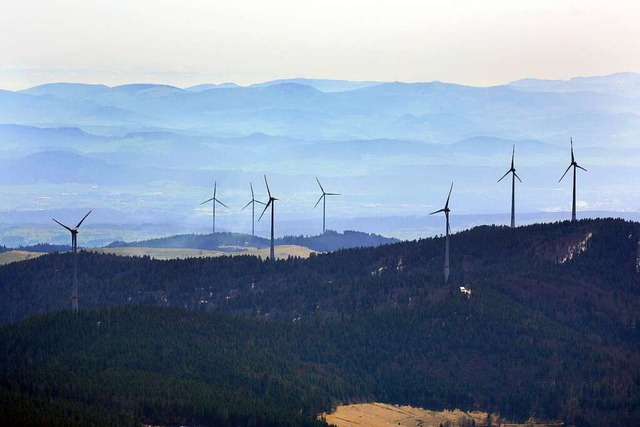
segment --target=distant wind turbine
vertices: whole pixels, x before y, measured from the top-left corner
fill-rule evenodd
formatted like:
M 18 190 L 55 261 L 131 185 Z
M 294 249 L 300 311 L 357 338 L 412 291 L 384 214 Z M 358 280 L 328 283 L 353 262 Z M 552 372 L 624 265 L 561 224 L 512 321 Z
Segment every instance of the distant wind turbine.
M 448 206 L 449 205 L 449 201 L 453 186 L 453 181 L 451 186 L 444 208 L 430 213 L 432 215 L 437 213 L 444 212 L 446 219 L 446 226 L 445 249 L 444 274 L 445 280 L 444 279 L 445 285 L 448 281 L 449 275 L 449 239 L 450 231 L 449 218 L 449 214 L 450 210 Z
M 266 186 L 269 198 L 261 215 L 260 216 L 258 221 L 260 221 L 262 217 L 270 205 L 271 207 L 271 230 L 270 251 L 270 258 L 273 262 L 275 260 L 274 241 L 274 210 L 275 200 L 279 200 L 271 195 L 267 180 L 266 175 L 264 175 L 265 184 Z
M 333 196 L 342 195 L 338 193 L 329 193 L 325 192 L 317 177 L 316 176 L 316 180 L 322 192 L 322 194 L 316 203 L 314 207 L 314 210 L 322 199 L 323 203 L 323 235 L 326 231 L 325 223 L 326 217 L 326 196 Z
M 262 202 L 255 199 L 254 192 L 252 185 L 252 183 L 250 183 L 252 198 L 241 210 L 241 211 L 248 207 L 250 205 L 252 205 L 252 236 L 255 236 L 255 203 L 258 203 L 264 205 L 266 204 Z
M 201 203 L 200 205 L 202 205 L 209 202 L 212 202 L 212 233 L 215 234 L 215 227 L 216 207 L 216 203 L 218 203 L 228 209 L 228 206 L 223 203 L 216 198 L 217 184 L 217 182 L 214 182 L 214 192 L 213 197 Z
M 560 183 L 571 167 L 573 167 L 573 187 L 572 210 L 572 221 L 576 221 L 576 170 L 577 168 L 581 169 L 586 172 L 586 169 L 578 165 L 576 161 L 574 156 L 572 138 L 570 138 L 571 146 L 571 162 L 570 164 L 560 179 L 559 181 Z
M 54 218 L 52 218 L 56 223 L 60 225 L 66 229 L 71 233 L 72 243 L 72 251 L 74 255 L 74 259 L 72 291 L 71 299 L 72 303 L 72 311 L 77 312 L 78 310 L 78 288 L 77 267 L 78 263 L 77 258 L 77 236 L 79 228 L 83 222 L 92 211 L 90 210 L 75 227 L 71 228 L 63 224 Z
M 503 179 L 510 173 L 512 173 L 512 191 L 511 212 L 511 227 L 514 228 L 515 226 L 515 181 L 516 177 L 522 184 L 521 178 L 517 175 L 514 165 L 515 146 L 514 144 L 512 154 L 511 165 L 510 169 L 496 182 L 500 182 Z

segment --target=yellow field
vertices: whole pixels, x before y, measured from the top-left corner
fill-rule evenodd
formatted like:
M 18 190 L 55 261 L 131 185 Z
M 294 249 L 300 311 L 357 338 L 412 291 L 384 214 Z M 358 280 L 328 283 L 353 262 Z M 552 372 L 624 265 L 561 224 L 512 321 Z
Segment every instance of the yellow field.
M 82 249 L 89 251 L 99 253 L 105 253 L 123 256 L 148 256 L 152 258 L 161 260 L 193 258 L 200 257 L 236 256 L 241 255 L 253 255 L 258 256 L 264 259 L 269 256 L 269 248 L 263 249 L 250 248 L 244 251 L 234 252 L 228 252 L 182 248 L 174 249 L 135 247 L 120 247 L 118 248 L 88 248 Z M 295 256 L 303 258 L 308 258 L 314 251 L 306 247 L 291 245 L 275 246 L 275 254 L 277 259 L 285 259 L 290 256 Z M 45 253 L 14 250 L 0 253 L 0 265 L 26 260 L 45 255 Z
M 394 426 L 413 427 L 437 427 L 449 421 L 453 425 L 457 425 L 464 417 L 475 420 L 477 426 L 486 425 L 487 413 L 479 412 L 464 412 L 457 409 L 453 411 L 433 411 L 407 406 L 399 406 L 381 403 L 369 403 L 339 406 L 335 412 L 323 415 L 328 423 L 343 427 L 363 426 L 372 427 L 390 427 Z
M 22 261 L 38 257 L 46 253 L 34 252 L 23 251 L 17 250 L 13 250 L 1 253 L 0 254 L 0 265 L 2 265 L 14 262 Z
M 214 257 L 222 255 L 223 253 L 218 251 L 178 248 L 180 249 L 168 248 L 170 249 L 160 248 L 134 247 L 117 247 L 113 248 L 89 248 L 85 250 L 100 253 L 112 254 L 122 256 L 136 256 L 140 257 L 144 256 L 148 256 L 152 258 L 161 260 L 178 259 L 201 257 Z
M 365 427 L 390 427 L 394 426 L 411 427 L 438 427 L 442 425 L 459 426 L 465 418 L 469 424 L 473 420 L 478 427 L 486 426 L 488 413 L 479 411 L 467 412 L 456 409 L 452 411 L 447 410 L 441 411 L 434 411 L 408 406 L 402 406 L 379 403 L 369 403 L 339 406 L 333 413 L 321 414 L 329 424 L 333 424 L 339 427 L 352 427 L 356 426 Z M 561 421 L 542 422 L 531 418 L 523 424 L 500 422 L 503 427 L 560 427 L 564 425 Z M 491 414 L 492 425 L 498 425 L 498 414 Z
M 207 257 L 249 255 L 253 255 L 258 256 L 264 259 L 269 256 L 269 248 L 261 249 L 250 248 L 246 251 L 232 252 L 228 252 L 183 248 L 173 249 L 137 247 L 118 247 L 116 248 L 91 248 L 85 250 L 101 253 L 106 253 L 124 256 L 148 256 L 155 259 L 167 260 L 170 259 L 181 259 L 199 257 Z M 292 245 L 275 246 L 275 255 L 277 259 L 285 259 L 290 256 L 296 256 L 306 258 L 314 251 L 305 247 Z

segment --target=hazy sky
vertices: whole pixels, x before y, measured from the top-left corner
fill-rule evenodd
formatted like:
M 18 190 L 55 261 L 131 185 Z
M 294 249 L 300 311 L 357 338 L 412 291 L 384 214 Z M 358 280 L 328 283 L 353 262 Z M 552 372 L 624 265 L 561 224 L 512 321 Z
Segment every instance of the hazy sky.
M 521 1 L 337 0 L 306 1 L 262 0 L 216 1 L 212 0 L 1 0 L 0 5 L 0 89 L 21 89 L 44 82 L 59 81 L 116 84 L 136 82 L 153 82 L 184 86 L 207 82 L 218 83 L 229 81 L 246 84 L 279 78 L 306 77 L 359 80 L 442 81 L 475 85 L 499 84 L 525 77 L 562 78 L 583 75 L 599 75 L 622 71 L 640 72 L 640 2 L 635 0 L 533 0 Z

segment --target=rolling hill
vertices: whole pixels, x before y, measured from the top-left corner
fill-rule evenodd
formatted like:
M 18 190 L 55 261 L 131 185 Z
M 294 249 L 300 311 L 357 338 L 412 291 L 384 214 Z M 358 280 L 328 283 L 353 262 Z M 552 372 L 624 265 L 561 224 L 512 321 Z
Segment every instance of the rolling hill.
M 192 249 L 215 250 L 226 252 L 244 252 L 248 248 L 268 248 L 270 244 L 270 239 L 238 233 L 221 232 L 214 235 L 209 234 L 205 235 L 195 234 L 173 236 L 137 242 L 112 242 L 107 248 L 126 247 L 171 248 L 187 248 Z M 323 234 L 312 236 L 286 236 L 274 239 L 275 245 L 294 245 L 308 248 L 315 251 L 324 252 L 335 251 L 341 249 L 378 246 L 397 242 L 398 240 L 377 235 L 348 230 L 342 233 L 330 230 Z

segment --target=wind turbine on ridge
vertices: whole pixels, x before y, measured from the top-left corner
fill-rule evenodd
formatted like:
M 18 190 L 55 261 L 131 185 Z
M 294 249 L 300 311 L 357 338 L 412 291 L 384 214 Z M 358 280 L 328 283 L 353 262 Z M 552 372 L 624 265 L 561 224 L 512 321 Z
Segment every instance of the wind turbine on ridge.
M 510 169 L 496 182 L 500 182 L 503 179 L 510 173 L 512 173 L 512 191 L 511 212 L 511 228 L 515 228 L 515 181 L 516 177 L 522 184 L 521 178 L 517 175 L 514 165 L 515 146 L 514 144 L 512 154 L 511 165 Z
M 274 241 L 274 209 L 275 201 L 279 200 L 271 195 L 267 180 L 266 175 L 264 175 L 265 184 L 266 186 L 269 198 L 261 215 L 260 216 L 258 221 L 260 221 L 262 217 L 270 205 L 271 207 L 271 228 L 270 249 L 270 258 L 273 262 L 275 260 Z
M 71 303 L 72 301 L 72 311 L 77 312 L 78 310 L 78 286 L 77 267 L 78 263 L 77 256 L 77 236 L 79 228 L 83 222 L 92 211 L 90 210 L 80 221 L 76 226 L 72 228 L 65 225 L 54 218 L 51 219 L 55 222 L 66 229 L 71 233 L 72 243 L 72 251 L 74 255 L 73 277 L 72 288 Z
M 446 226 L 445 249 L 444 274 L 445 279 L 444 281 L 445 285 L 448 281 L 449 275 L 449 237 L 450 233 L 449 214 L 450 210 L 448 206 L 449 205 L 449 201 L 453 186 L 453 181 L 451 186 L 444 208 L 430 213 L 429 216 L 437 213 L 444 212 L 446 219 Z
M 217 184 L 216 180 L 215 182 L 214 180 L 214 192 L 213 197 L 201 203 L 200 206 L 206 203 L 211 202 L 212 202 L 212 214 L 213 218 L 212 223 L 212 234 L 215 234 L 215 225 L 216 207 L 216 203 L 218 203 L 228 209 L 228 206 L 223 203 L 216 198 Z
M 324 190 L 317 177 L 316 176 L 316 180 L 322 192 L 322 194 L 316 203 L 314 207 L 314 210 L 322 199 L 323 203 L 323 234 L 325 234 L 326 230 L 325 223 L 326 225 L 326 196 L 333 196 L 342 195 L 339 193 L 328 193 Z
M 573 186 L 572 209 L 572 217 L 571 221 L 574 222 L 576 221 L 576 170 L 577 168 L 581 169 L 586 172 L 586 169 L 578 165 L 576 161 L 574 156 L 572 138 L 570 138 L 571 146 L 571 162 L 562 176 L 558 182 L 562 181 L 562 180 L 572 166 L 573 168 Z
M 242 211 L 250 205 L 252 205 L 252 236 L 255 236 L 255 203 L 259 203 L 260 204 L 265 205 L 265 203 L 255 199 L 254 192 L 252 185 L 252 183 L 250 183 L 252 198 L 241 210 Z

